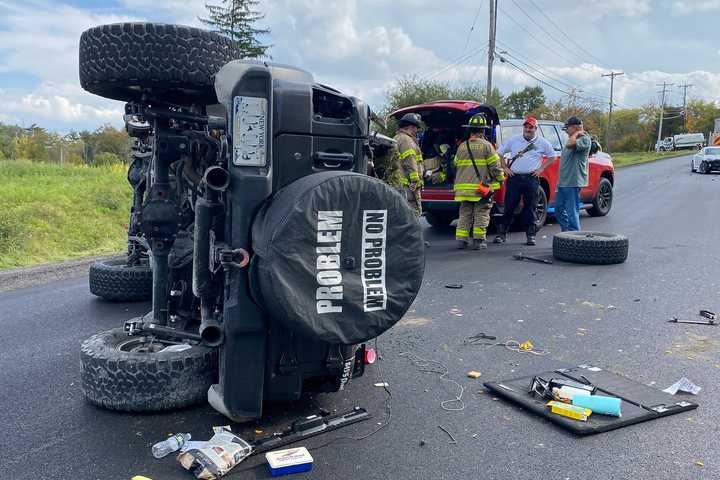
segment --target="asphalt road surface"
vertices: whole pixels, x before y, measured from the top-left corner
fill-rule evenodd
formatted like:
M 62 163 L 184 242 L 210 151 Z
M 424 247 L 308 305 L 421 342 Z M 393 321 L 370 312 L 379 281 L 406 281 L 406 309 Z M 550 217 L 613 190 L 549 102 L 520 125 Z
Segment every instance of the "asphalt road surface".
M 424 286 L 418 299 L 404 320 L 379 340 L 382 371 L 392 393 L 390 425 L 363 441 L 340 439 L 319 449 L 312 448 L 336 437 L 359 436 L 387 421 L 386 398 L 375 367 L 341 394 L 322 395 L 295 405 L 268 408 L 268 417 L 254 425 L 234 427 L 246 437 L 277 431 L 294 417 L 314 411 L 313 401 L 329 410 L 343 411 L 357 405 L 370 409 L 373 420 L 303 442 L 315 457 L 314 471 L 294 477 L 324 479 L 347 478 L 446 479 L 475 478 L 552 479 L 681 479 L 718 478 L 717 427 L 720 423 L 720 327 L 668 324 L 669 317 L 694 318 L 701 307 L 720 312 L 720 176 L 690 174 L 688 157 L 684 157 L 618 170 L 613 210 L 606 218 L 581 217 L 583 229 L 624 233 L 630 237 L 630 255 L 627 263 L 613 266 L 545 265 L 512 260 L 512 254 L 520 251 L 549 256 L 556 225 L 549 225 L 540 232 L 538 247 L 523 247 L 524 234 L 511 234 L 508 244 L 484 252 L 456 251 L 451 232 L 426 231 L 430 242 Z M 110 304 L 93 297 L 87 289 L 87 278 L 81 277 L 0 294 L 0 452 L 1 479 L 128 479 L 141 473 L 155 480 L 193 478 L 171 457 L 155 461 L 149 447 L 170 432 L 192 432 L 194 440 L 210 438 L 212 426 L 228 423 L 208 406 L 159 415 L 133 415 L 102 410 L 84 403 L 79 386 L 79 344 L 92 333 L 121 325 L 122 321 L 149 308 L 147 304 Z M 576 437 L 483 391 L 482 382 L 586 363 L 608 368 L 644 383 L 664 388 L 685 376 L 704 388 L 693 400 L 701 404 L 697 410 L 585 438 Z M 449 377 L 464 386 L 462 411 L 444 411 L 439 404 L 457 395 L 457 387 L 413 366 L 404 351 L 445 363 Z M 519 354 L 500 347 L 464 345 L 465 338 L 478 332 L 532 343 L 550 353 L 545 356 Z M 270 478 L 261 455 L 242 463 L 229 478 Z M 479 380 L 465 377 L 468 370 L 483 372 Z M 459 291 L 444 288 L 449 282 L 465 285 Z M 438 426 L 443 427 L 456 438 L 456 445 Z

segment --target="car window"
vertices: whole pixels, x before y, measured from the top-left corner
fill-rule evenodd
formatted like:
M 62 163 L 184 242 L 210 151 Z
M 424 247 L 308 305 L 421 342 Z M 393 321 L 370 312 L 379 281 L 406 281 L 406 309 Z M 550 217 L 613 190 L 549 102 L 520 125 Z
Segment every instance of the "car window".
M 500 131 L 501 129 L 501 135 L 500 139 L 501 143 L 505 142 L 511 137 L 515 135 L 522 134 L 523 129 L 522 125 L 502 125 Z
M 707 155 L 720 155 L 720 147 L 714 147 L 712 148 L 706 148 L 704 149 L 704 153 Z
M 555 150 L 558 151 L 562 149 L 562 144 L 559 139 L 557 131 L 554 125 L 546 124 L 541 124 L 540 128 L 544 136 Z
M 561 143 L 561 147 L 565 145 L 566 144 L 568 140 L 568 136 L 566 132 L 564 130 L 560 129 L 558 131 L 560 138 Z

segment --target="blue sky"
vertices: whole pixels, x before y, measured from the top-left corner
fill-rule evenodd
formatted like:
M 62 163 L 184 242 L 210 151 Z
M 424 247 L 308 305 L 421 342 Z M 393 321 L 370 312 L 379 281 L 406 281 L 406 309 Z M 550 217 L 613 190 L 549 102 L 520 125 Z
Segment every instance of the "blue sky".
M 720 0 L 553 0 L 499 0 L 498 49 L 514 65 L 497 63 L 494 82 L 506 93 L 537 84 L 528 72 L 553 86 L 543 85 L 549 98 L 560 98 L 571 90 L 586 100 L 608 105 L 609 81 L 600 75 L 615 69 L 626 73 L 615 82 L 616 103 L 622 106 L 638 106 L 658 101 L 656 83 L 695 84 L 688 91 L 689 97 L 717 100 L 720 89 L 720 43 L 716 42 Z M 313 72 L 317 80 L 365 98 L 376 109 L 384 103 L 384 92 L 403 74 L 458 83 L 485 83 L 489 0 L 458 1 L 416 0 L 262 0 L 259 8 L 267 14 L 264 24 L 273 31 L 265 40 L 272 45 L 273 60 L 298 65 Z M 198 25 L 197 15 L 203 15 L 205 0 L 27 0 L 23 2 L 0 0 L 0 122 L 43 125 L 58 131 L 96 127 L 104 123 L 121 124 L 122 104 L 88 94 L 80 88 L 77 76 L 77 42 L 83 30 L 95 25 L 124 21 L 149 21 Z M 676 85 L 669 90 L 670 103 L 681 103 L 681 91 Z

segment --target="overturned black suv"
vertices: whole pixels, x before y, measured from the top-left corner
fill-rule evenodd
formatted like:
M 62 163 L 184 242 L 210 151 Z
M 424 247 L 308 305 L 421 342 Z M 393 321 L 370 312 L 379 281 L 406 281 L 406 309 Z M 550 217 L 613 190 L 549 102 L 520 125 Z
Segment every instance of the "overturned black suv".
M 238 49 L 230 39 L 191 27 L 140 23 L 103 25 L 83 32 L 80 43 L 80 79 L 84 90 L 109 98 L 125 101 L 128 132 L 137 139 L 129 177 L 135 191 L 131 220 L 131 246 L 126 262 L 103 270 L 105 295 L 113 299 L 113 288 L 133 288 L 132 271 L 151 276 L 152 311 L 115 329 L 92 336 L 81 347 L 82 388 L 90 403 L 125 411 L 155 411 L 182 407 L 208 400 L 213 407 L 237 422 L 261 417 L 263 402 L 297 400 L 304 391 L 341 391 L 352 377 L 362 374 L 373 353 L 364 344 L 393 326 L 409 308 L 421 285 L 425 265 L 421 227 L 399 193 L 366 174 L 369 145 L 369 108 L 360 100 L 315 82 L 307 71 L 266 62 L 238 60 Z

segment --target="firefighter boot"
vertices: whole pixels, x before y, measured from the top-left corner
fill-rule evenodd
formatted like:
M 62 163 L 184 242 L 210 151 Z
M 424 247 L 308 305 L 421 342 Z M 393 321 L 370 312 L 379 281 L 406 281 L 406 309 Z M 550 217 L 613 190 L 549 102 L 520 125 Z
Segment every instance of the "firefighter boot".
M 457 242 L 457 248 L 460 249 L 465 249 L 468 247 L 469 243 L 467 240 L 458 239 Z
M 473 239 L 473 243 L 472 248 L 474 250 L 482 250 L 487 249 L 487 243 L 485 239 L 484 238 L 482 239 Z
M 531 246 L 535 246 L 536 244 L 536 238 L 534 233 L 527 233 L 527 238 L 526 245 Z

